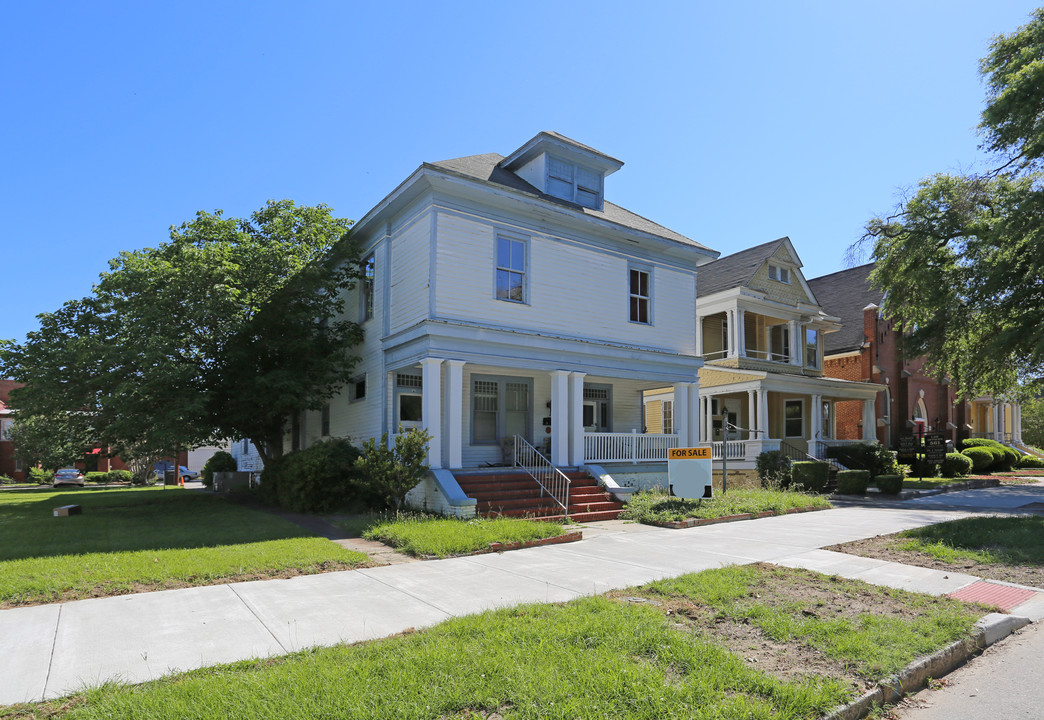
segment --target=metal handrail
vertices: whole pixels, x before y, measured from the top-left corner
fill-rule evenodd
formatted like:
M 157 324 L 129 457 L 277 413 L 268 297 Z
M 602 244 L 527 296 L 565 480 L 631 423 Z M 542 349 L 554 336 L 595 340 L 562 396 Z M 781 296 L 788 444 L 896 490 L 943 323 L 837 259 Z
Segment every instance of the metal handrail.
M 514 435 L 514 465 L 520 467 L 536 481 L 541 488 L 543 493 L 547 493 L 563 510 L 564 514 L 568 516 L 569 495 L 571 480 L 523 437 Z
M 813 455 L 798 448 L 784 441 L 780 441 L 780 450 L 789 458 L 793 461 L 806 461 L 825 462 L 836 470 L 846 470 L 848 469 L 835 459 L 831 458 L 818 458 Z

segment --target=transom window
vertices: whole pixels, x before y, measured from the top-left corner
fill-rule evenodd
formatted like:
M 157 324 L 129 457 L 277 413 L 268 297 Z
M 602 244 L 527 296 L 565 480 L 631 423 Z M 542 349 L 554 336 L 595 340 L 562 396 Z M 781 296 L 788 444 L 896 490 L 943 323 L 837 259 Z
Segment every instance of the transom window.
M 589 168 L 562 160 L 548 155 L 548 193 L 559 198 L 574 202 L 580 205 L 594 209 L 600 209 L 601 205 L 602 185 L 602 174 Z
M 650 271 L 630 267 L 629 273 L 630 321 L 638 323 L 651 324 L 650 307 L 651 303 L 650 286 Z
M 790 272 L 788 268 L 772 264 L 769 264 L 769 278 L 786 284 L 790 284 Z
M 496 298 L 502 300 L 521 303 L 525 303 L 526 267 L 526 241 L 501 236 L 497 236 L 497 245 L 496 290 Z

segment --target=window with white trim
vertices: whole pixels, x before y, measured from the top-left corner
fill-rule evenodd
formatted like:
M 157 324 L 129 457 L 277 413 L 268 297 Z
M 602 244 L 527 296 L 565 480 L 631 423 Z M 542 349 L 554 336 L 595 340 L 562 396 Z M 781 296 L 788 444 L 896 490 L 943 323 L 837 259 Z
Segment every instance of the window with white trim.
M 375 262 L 374 255 L 371 254 L 363 259 L 361 266 L 360 297 L 360 315 L 361 321 L 366 321 L 374 317 L 374 294 Z
M 590 168 L 563 160 L 549 155 L 547 165 L 547 191 L 550 195 L 594 209 L 602 209 L 602 174 Z
M 474 375 L 472 379 L 472 445 L 497 444 L 501 438 L 519 435 L 527 439 L 531 438 L 533 381 L 527 378 L 482 376 Z
M 521 303 L 526 303 L 526 266 L 527 254 L 526 241 L 498 235 L 496 239 L 496 299 Z
M 794 400 L 785 400 L 784 405 L 784 436 L 787 438 L 804 438 L 804 401 L 800 399 Z
M 770 359 L 779 362 L 790 362 L 790 355 L 789 328 L 787 324 L 778 324 L 770 327 L 769 333 Z
M 769 264 L 768 268 L 769 274 L 769 278 L 785 284 L 790 284 L 790 271 L 788 268 L 773 264 Z
M 364 374 L 349 381 L 349 402 L 355 402 L 366 399 L 367 389 L 367 376 Z
M 673 413 L 673 401 L 662 401 L 662 434 L 674 434 Z
M 805 328 L 805 366 L 810 368 L 819 369 L 819 354 L 818 331 L 811 328 Z
M 631 322 L 646 324 L 651 324 L 651 293 L 650 272 L 644 269 L 632 267 L 629 270 L 629 318 Z

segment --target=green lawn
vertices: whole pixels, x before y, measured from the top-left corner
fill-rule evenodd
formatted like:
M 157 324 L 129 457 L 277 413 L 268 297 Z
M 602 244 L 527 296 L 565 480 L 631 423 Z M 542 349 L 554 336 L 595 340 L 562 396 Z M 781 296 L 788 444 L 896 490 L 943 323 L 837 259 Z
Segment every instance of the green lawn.
M 1027 565 L 1044 566 L 1044 517 L 1038 516 L 1021 517 L 977 517 L 950 521 L 902 532 L 900 536 L 908 539 L 896 547 L 900 550 L 924 552 L 942 561 L 951 562 L 962 560 L 972 560 L 979 563 L 1000 563 L 1012 565 Z
M 747 513 L 771 512 L 781 514 L 792 508 L 817 507 L 830 508 L 830 504 L 824 497 L 797 492 L 754 489 L 733 489 L 723 495 L 717 490 L 712 498 L 704 500 L 694 500 L 670 497 L 661 491 L 637 492 L 630 500 L 621 517 L 639 522 L 660 523 L 696 518 L 712 519 Z
M 362 533 L 366 538 L 383 542 L 411 555 L 444 557 L 472 553 L 487 548 L 492 542 L 512 543 L 536 540 L 559 536 L 566 532 L 560 523 L 508 518 L 478 518 L 466 520 L 418 515 L 400 515 L 385 519 L 375 519 Z
M 967 478 L 943 478 L 941 477 L 927 478 L 908 477 L 903 480 L 902 489 L 933 489 L 949 485 L 966 482 Z
M 0 496 L 0 607 L 193 585 L 203 585 L 231 579 L 316 572 L 357 566 L 367 561 L 365 555 L 347 550 L 273 515 L 244 507 L 212 494 L 173 488 L 3 492 Z M 68 504 L 81 504 L 84 514 L 67 517 L 52 517 L 53 508 Z
M 28 708 L 25 717 L 169 719 L 342 718 L 382 718 L 440 720 L 622 718 L 658 720 L 662 718 L 793 720 L 819 718 L 834 706 L 860 695 L 866 683 L 890 674 L 920 655 L 967 636 L 981 610 L 951 600 L 881 589 L 805 571 L 750 566 L 725 568 L 559 605 L 529 605 L 450 620 L 431 629 L 379 641 L 309 651 L 278 659 L 260 660 L 201 670 L 136 687 L 110 686 L 69 699 Z M 745 621 L 771 650 L 752 663 L 752 650 L 735 650 L 717 629 L 728 620 Z M 852 611 L 860 603 L 892 610 Z M 773 663 L 778 673 L 763 668 Z

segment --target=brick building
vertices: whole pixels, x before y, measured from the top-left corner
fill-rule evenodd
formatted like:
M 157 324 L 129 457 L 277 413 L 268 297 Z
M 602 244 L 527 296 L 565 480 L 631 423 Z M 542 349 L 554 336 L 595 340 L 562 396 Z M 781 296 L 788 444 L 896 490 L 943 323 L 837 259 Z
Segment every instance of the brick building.
M 829 377 L 882 384 L 887 389 L 878 395 L 875 408 L 878 440 L 888 447 L 895 447 L 899 434 L 918 430 L 943 432 L 950 441 L 976 436 L 991 437 L 1010 444 L 1021 444 L 1020 408 L 1017 404 L 986 397 L 960 403 L 945 377 L 935 377 L 926 369 L 922 358 L 904 359 L 899 346 L 900 335 L 882 313 L 884 294 L 869 285 L 872 263 L 808 280 L 809 285 L 822 306 L 841 319 L 842 329 L 825 337 L 824 372 Z M 862 409 L 857 403 L 838 403 L 836 407 L 836 437 L 841 439 L 862 437 Z

